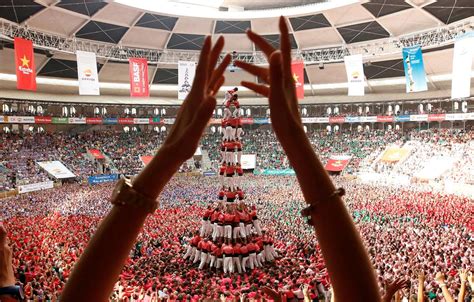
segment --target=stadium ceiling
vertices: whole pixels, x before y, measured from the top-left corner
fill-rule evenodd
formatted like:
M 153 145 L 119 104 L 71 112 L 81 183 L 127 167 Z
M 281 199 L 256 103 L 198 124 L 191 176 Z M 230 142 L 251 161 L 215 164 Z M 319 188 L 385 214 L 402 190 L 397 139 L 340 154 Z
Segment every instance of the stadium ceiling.
M 261 34 L 273 45 L 278 46 L 278 15 L 285 14 L 289 19 L 292 45 L 295 56 L 306 61 L 305 82 L 314 86 L 347 81 L 342 60 L 346 54 L 363 54 L 367 80 L 399 77 L 403 75 L 403 67 L 401 63 L 401 47 L 416 44 L 424 45 L 426 71 L 429 76 L 450 73 L 453 42 L 456 34 L 474 28 L 474 0 L 243 0 L 221 0 L 212 18 L 192 17 L 135 8 L 119 3 L 125 1 L 74 0 L 0 0 L 0 38 L 3 42 L 0 52 L 0 74 L 14 74 L 12 43 L 13 36 L 23 36 L 34 41 L 38 74 L 45 77 L 76 79 L 77 72 L 74 54 L 76 50 L 89 50 L 98 54 L 99 75 L 101 82 L 128 83 L 128 57 L 147 57 L 150 63 L 149 70 L 150 83 L 177 85 L 177 73 L 176 64 L 178 60 L 197 60 L 197 55 L 206 34 L 216 38 L 222 35 L 226 40 L 225 52 L 237 51 L 235 58 L 256 63 L 265 63 L 265 58 L 245 36 L 247 27 Z M 230 85 L 237 85 L 242 80 L 254 80 L 250 76 L 238 72 L 227 78 Z M 236 13 L 242 18 L 227 18 L 225 10 L 237 6 L 245 10 Z M 145 0 L 149 2 L 217 2 L 213 0 L 165 0 L 155 1 Z M 289 5 L 304 8 L 305 13 L 287 15 Z M 276 15 L 271 17 L 254 17 L 262 12 L 265 16 Z M 323 62 L 326 69 L 320 69 Z

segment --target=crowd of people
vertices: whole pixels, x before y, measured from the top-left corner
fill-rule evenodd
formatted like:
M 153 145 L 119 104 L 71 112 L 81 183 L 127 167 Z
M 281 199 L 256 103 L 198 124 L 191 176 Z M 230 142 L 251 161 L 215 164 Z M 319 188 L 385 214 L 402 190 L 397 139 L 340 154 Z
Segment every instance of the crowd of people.
M 0 191 L 16 188 L 20 185 L 48 180 L 50 176 L 38 166 L 37 162 L 49 160 L 59 160 L 77 176 L 84 177 L 91 175 L 113 173 L 132 175 L 137 174 L 143 166 L 141 156 L 154 154 L 166 137 L 166 132 L 134 132 L 98 131 L 75 134 L 57 133 L 2 133 L 0 172 Z M 454 159 L 453 168 L 443 177 L 455 182 L 470 183 L 474 182 L 472 152 L 473 131 L 467 131 L 444 129 L 431 129 L 427 131 L 383 131 L 379 130 L 356 132 L 330 132 L 318 130 L 309 130 L 307 134 L 314 149 L 324 164 L 332 155 L 343 154 L 352 157 L 343 173 L 349 174 L 369 170 L 378 172 L 402 174 L 411 177 L 418 171 L 433 157 L 442 155 Z M 262 128 L 253 130 L 244 129 L 241 133 L 246 143 L 242 147 L 242 154 L 256 154 L 256 169 L 290 169 L 290 164 L 272 129 Z M 397 165 L 373 165 L 381 153 L 388 146 L 394 145 L 403 146 L 407 141 L 413 151 L 407 161 Z M 220 150 L 215 146 L 221 143 L 222 134 L 209 132 L 202 138 L 202 149 L 207 151 L 214 168 L 218 167 L 221 157 Z M 90 149 L 96 149 L 106 156 L 106 161 L 99 162 L 86 152 Z
M 315 236 L 299 213 L 305 203 L 294 177 L 274 177 L 246 176 L 242 185 L 246 188 L 246 203 L 256 207 L 262 228 L 268 236 L 274 239 L 274 247 L 278 256 L 275 261 L 246 273 L 225 274 L 221 271 L 199 270 L 200 261 L 193 265 L 184 259 L 187 249 L 202 224 L 202 219 L 209 206 L 217 202 L 218 180 L 214 177 L 177 176 L 167 186 L 160 198 L 160 209 L 149 218 L 132 251 L 111 298 L 116 301 L 137 301 L 146 297 L 169 298 L 181 301 L 225 297 L 229 299 L 246 295 L 250 298 L 266 295 L 261 288 L 267 287 L 285 293 L 288 299 L 304 297 L 302 289 L 306 285 L 306 293 L 314 298 L 329 299 L 331 284 L 318 245 L 311 244 Z M 442 302 L 442 292 L 436 281 L 436 273 L 446 273 L 446 282 L 452 295 L 458 295 L 460 287 L 458 270 L 472 270 L 474 262 L 474 205 L 472 200 L 456 196 L 367 185 L 340 177 L 335 179 L 336 184 L 346 188 L 345 201 L 364 239 L 382 285 L 397 278 L 406 278 L 410 286 L 401 294 L 408 298 L 416 294 L 419 275 L 423 272 L 425 296 Z M 58 296 L 73 266 L 102 217 L 112 206 L 107 202 L 113 188 L 111 184 L 93 185 L 67 184 L 59 188 L 22 195 L 2 200 L 1 217 L 9 232 L 17 278 L 23 283 L 28 298 L 46 301 Z

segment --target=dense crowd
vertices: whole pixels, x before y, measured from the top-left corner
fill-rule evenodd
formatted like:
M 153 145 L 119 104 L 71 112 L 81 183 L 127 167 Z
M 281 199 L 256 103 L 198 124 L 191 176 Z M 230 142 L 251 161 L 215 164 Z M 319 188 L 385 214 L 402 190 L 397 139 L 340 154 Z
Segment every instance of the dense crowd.
M 246 203 L 256 206 L 263 227 L 274 240 L 279 258 L 273 263 L 245 274 L 226 275 L 221 272 L 203 271 L 185 261 L 183 257 L 187 244 L 201 224 L 201 218 L 208 205 L 217 201 L 216 179 L 212 177 L 189 177 L 177 176 L 169 183 L 160 198 L 160 209 L 149 218 L 116 285 L 112 299 L 123 301 L 169 297 L 181 301 L 195 301 L 223 295 L 229 299 L 243 295 L 254 298 L 263 295 L 262 287 L 266 286 L 283 291 L 288 298 L 301 297 L 303 284 L 308 284 L 309 296 L 329 299 L 330 282 L 318 245 L 314 245 L 315 236 L 299 213 L 304 205 L 303 198 L 294 177 L 266 177 L 248 176 L 243 185 L 246 189 Z M 434 193 L 372 186 L 336 177 L 336 185 L 345 187 L 347 192 L 345 200 L 363 237 L 377 271 L 381 285 L 398 277 L 409 278 L 411 287 L 403 293 L 408 298 L 416 293 L 419 272 L 425 275 L 425 295 L 443 302 L 441 291 L 434 281 L 436 272 L 447 273 L 446 283 L 454 296 L 459 290 L 458 269 L 472 269 L 474 262 L 474 202 L 470 199 Z M 9 231 L 17 277 L 24 285 L 28 297 L 46 300 L 58 296 L 74 264 L 101 218 L 111 207 L 107 201 L 112 189 L 110 184 L 91 186 L 69 184 L 56 189 L 27 194 L 2 200 L 1 216 Z
M 1 134 L 0 153 L 0 190 L 15 188 L 19 185 L 47 180 L 50 176 L 35 163 L 40 161 L 51 160 L 59 160 L 75 174 L 81 177 L 95 174 L 112 173 L 135 175 L 144 166 L 140 156 L 154 154 L 166 137 L 166 133 L 148 132 L 129 132 L 101 131 L 75 134 L 55 133 L 45 133 Z M 344 173 L 355 173 L 359 170 L 401 174 L 411 177 L 425 165 L 432 157 L 452 158 L 454 168 L 442 177 L 456 182 L 467 183 L 474 182 L 472 152 L 474 131 L 432 129 L 428 131 L 412 131 L 408 132 L 394 131 L 332 132 L 309 130 L 308 136 L 313 147 L 324 163 L 333 155 L 345 154 L 352 157 Z M 291 167 L 272 130 L 263 128 L 254 130 L 244 130 L 243 154 L 257 154 L 257 169 L 285 169 Z M 405 144 L 412 150 L 409 159 L 396 165 L 374 165 L 380 154 L 390 145 L 402 146 Z M 207 151 L 213 166 L 217 167 L 221 156 L 217 147 L 220 142 L 222 134 L 209 132 L 202 140 L 202 149 Z M 97 161 L 86 151 L 90 149 L 96 149 L 106 156 L 105 160 Z

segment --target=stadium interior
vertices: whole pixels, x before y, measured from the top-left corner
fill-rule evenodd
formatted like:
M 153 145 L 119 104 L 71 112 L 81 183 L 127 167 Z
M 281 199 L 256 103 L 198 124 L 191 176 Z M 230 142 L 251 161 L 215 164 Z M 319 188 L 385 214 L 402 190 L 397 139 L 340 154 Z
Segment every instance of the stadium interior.
M 97 301 L 102 288 L 109 301 L 370 301 L 370 276 L 357 270 L 365 264 L 356 247 L 359 236 L 361 254 L 366 258 L 380 302 L 474 301 L 474 0 L 199 0 L 0 0 L 0 261 L 0 301 Z M 130 216 L 124 215 L 117 229 L 137 230 L 123 235 L 124 254 L 119 271 L 99 262 L 84 280 L 87 255 L 97 255 L 100 228 L 126 207 L 131 207 Z M 300 215 L 320 205 L 307 199 L 314 190 L 329 203 L 342 201 L 341 216 L 348 212 L 350 229 L 330 227 L 330 216 Z M 129 178 L 135 183 L 128 188 L 135 198 L 157 201 L 156 207 L 136 228 L 134 206 L 120 199 Z M 140 192 L 139 185 L 147 176 L 156 192 Z M 278 97 L 286 98 L 291 116 L 279 112 Z M 206 84 L 201 104 L 194 101 L 205 73 Z M 327 248 L 338 239 L 354 252 Z M 213 110 L 203 115 L 208 98 L 217 98 Z M 203 133 L 195 147 L 190 133 L 199 128 Z M 293 81 L 276 93 L 275 83 L 287 83 L 286 75 Z M 326 179 L 338 190 L 325 195 Z M 348 260 L 347 270 L 334 269 L 342 259 Z M 176 143 L 173 139 L 181 132 L 188 136 Z M 120 253 L 111 236 L 109 248 Z M 275 78 L 277 56 L 281 81 Z M 184 159 L 181 155 L 192 145 L 193 151 Z M 101 271 L 114 282 L 107 285 Z

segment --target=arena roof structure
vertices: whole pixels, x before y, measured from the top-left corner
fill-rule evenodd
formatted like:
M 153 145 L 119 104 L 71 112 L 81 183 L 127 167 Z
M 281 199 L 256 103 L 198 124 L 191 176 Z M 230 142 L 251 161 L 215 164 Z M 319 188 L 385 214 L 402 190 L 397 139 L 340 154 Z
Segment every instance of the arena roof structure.
M 234 58 L 262 64 L 266 59 L 245 36 L 245 31 L 249 28 L 262 35 L 273 45 L 278 46 L 278 16 L 285 14 L 289 19 L 294 56 L 305 61 L 305 88 L 308 96 L 305 103 L 323 99 L 347 100 L 346 76 L 343 57 L 349 54 L 362 54 L 365 65 L 364 69 L 368 84 L 367 98 L 379 99 L 383 97 L 401 98 L 447 96 L 451 78 L 453 45 L 456 34 L 474 29 L 474 0 L 268 0 L 167 0 L 161 1 L 131 0 L 101 1 L 65 0 L 2 0 L 0 4 L 0 38 L 2 45 L 0 52 L 0 86 L 3 96 L 20 96 L 15 87 L 12 37 L 22 36 L 32 40 L 35 46 L 39 91 L 47 98 L 60 94 L 73 98 L 77 88 L 77 72 L 75 50 L 83 50 L 97 52 L 99 77 L 104 100 L 109 96 L 126 98 L 128 94 L 128 57 L 146 57 L 149 62 L 149 80 L 152 85 L 152 96 L 158 98 L 154 101 L 173 100 L 176 96 L 178 60 L 197 60 L 198 52 L 206 35 L 226 37 L 225 52 L 234 52 Z M 429 92 L 412 95 L 404 95 L 404 72 L 400 48 L 415 44 L 423 45 L 425 68 L 429 82 Z M 237 70 L 226 74 L 227 86 L 239 85 L 241 80 L 255 80 L 253 77 Z M 241 95 L 251 102 L 262 102 L 254 95 L 242 89 Z M 21 96 L 33 96 L 22 91 Z

